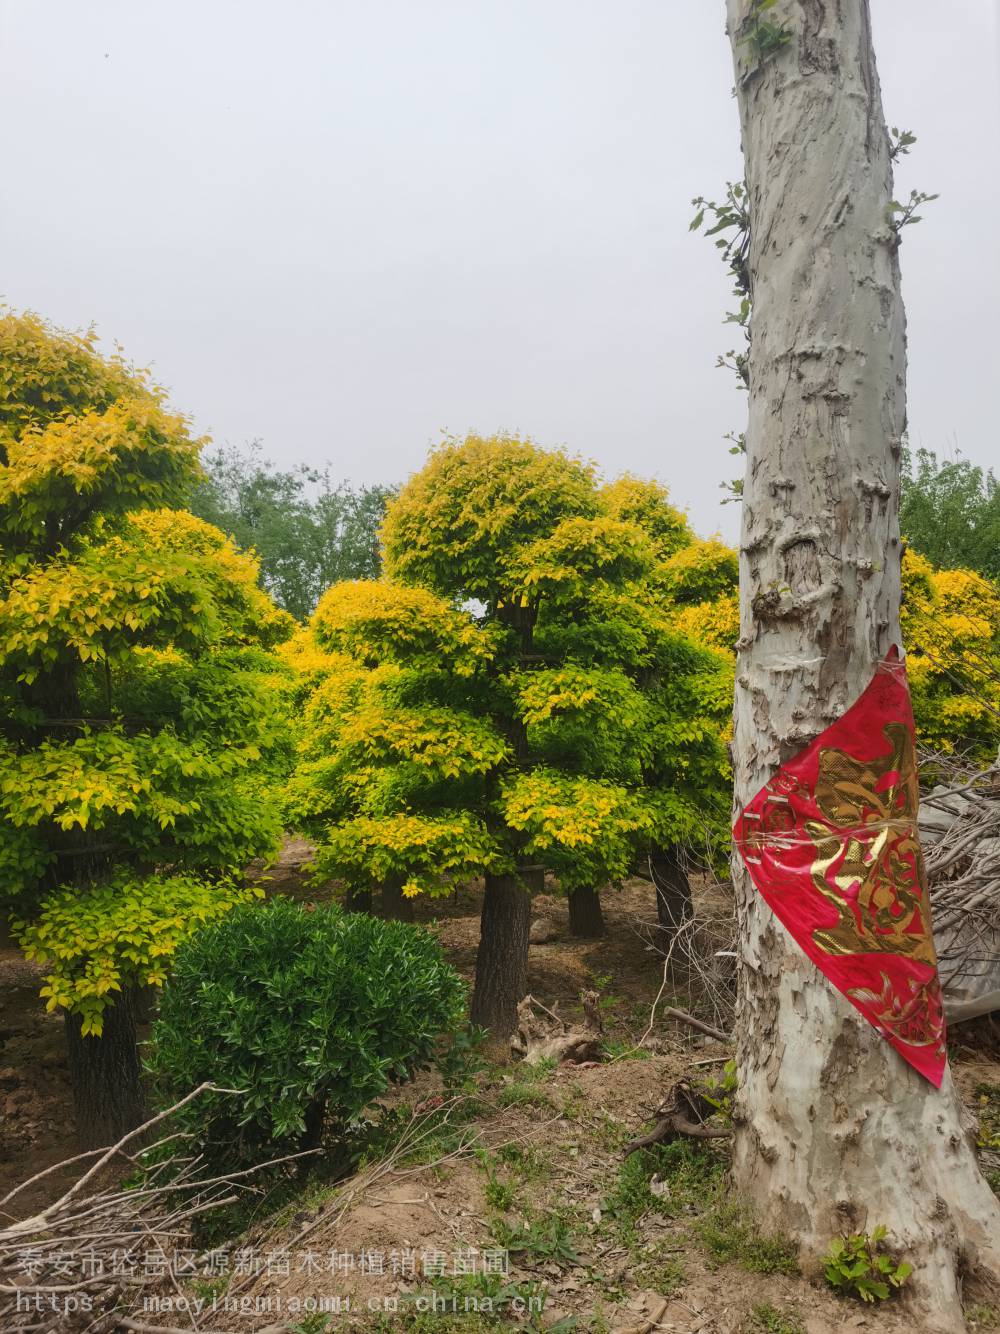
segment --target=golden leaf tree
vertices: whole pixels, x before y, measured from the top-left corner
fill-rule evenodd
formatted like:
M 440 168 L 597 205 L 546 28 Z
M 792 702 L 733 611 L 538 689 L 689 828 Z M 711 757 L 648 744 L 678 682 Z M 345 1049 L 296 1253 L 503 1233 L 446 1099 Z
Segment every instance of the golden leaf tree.
M 0 858 L 5 905 L 28 956 L 45 964 L 47 1006 L 64 1011 L 78 1130 L 85 1145 L 115 1137 L 142 1118 L 143 1104 L 135 1028 L 138 991 L 161 981 L 178 939 L 248 895 L 227 873 L 274 846 L 280 833 L 274 787 L 287 746 L 275 705 L 282 668 L 266 647 L 287 635 L 292 622 L 259 591 L 255 563 L 212 526 L 175 509 L 197 478 L 199 444 L 147 376 L 119 358 L 99 356 L 93 335 L 56 331 L 35 316 L 7 313 L 0 321 Z
M 296 653 L 318 682 L 307 705 L 299 769 L 292 783 L 292 816 L 318 838 L 317 873 L 343 879 L 355 906 L 378 884 L 400 898 L 446 892 L 457 882 L 482 875 L 485 889 L 472 1018 L 502 1036 L 514 1030 L 517 1001 L 525 994 L 531 895 L 548 872 L 572 898 L 622 879 L 657 846 L 672 847 L 701 828 L 713 796 L 719 802 L 725 759 L 715 708 L 698 695 L 706 670 L 718 674 L 719 660 L 676 633 L 655 578 L 662 562 L 655 515 L 620 517 L 626 505 L 622 489 L 607 494 L 589 464 L 518 438 L 501 436 L 445 442 L 390 505 L 383 533 L 387 579 L 335 585 L 321 600 Z M 686 526 L 658 494 L 660 525 Z

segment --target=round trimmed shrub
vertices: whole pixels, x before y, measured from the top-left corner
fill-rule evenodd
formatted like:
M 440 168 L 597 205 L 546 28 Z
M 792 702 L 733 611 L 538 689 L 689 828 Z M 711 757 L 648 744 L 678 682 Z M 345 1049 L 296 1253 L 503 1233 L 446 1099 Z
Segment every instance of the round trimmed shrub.
M 334 905 L 310 908 L 279 896 L 260 906 L 239 907 L 192 937 L 177 950 L 152 1034 L 148 1062 L 162 1105 L 169 1105 L 206 1080 L 239 1094 L 206 1093 L 189 1105 L 186 1123 L 212 1160 L 257 1161 L 276 1152 L 316 1146 L 325 1125 L 343 1132 L 390 1084 L 433 1062 L 444 1038 L 454 1033 L 465 1020 L 466 984 L 445 961 L 438 941 L 423 928 L 342 911 Z

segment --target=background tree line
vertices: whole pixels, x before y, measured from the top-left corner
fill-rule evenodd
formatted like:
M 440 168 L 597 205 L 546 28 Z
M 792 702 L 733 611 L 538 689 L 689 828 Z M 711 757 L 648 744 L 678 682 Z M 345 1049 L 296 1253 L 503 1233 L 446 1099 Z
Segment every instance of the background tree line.
M 399 490 L 399 484 L 356 486 L 345 479 L 337 481 L 331 468 L 316 469 L 304 464 L 282 469 L 269 460 L 258 442 L 208 450 L 201 460 L 205 476 L 189 498 L 191 512 L 232 536 L 239 547 L 256 552 L 262 585 L 279 605 L 301 621 L 310 615 L 325 590 L 340 580 L 377 578 L 382 569 L 378 533 L 388 503 Z M 994 473 L 962 458 L 944 460 L 928 449 L 905 452 L 902 471 L 901 527 L 910 547 L 939 568 L 961 568 L 977 572 L 994 581 L 1000 580 L 1000 486 Z
M 347 480 L 335 481 L 329 468 L 315 469 L 303 464 L 284 470 L 265 458 L 257 442 L 240 449 L 232 446 L 207 451 L 201 460 L 205 476 L 190 496 L 190 511 L 230 535 L 243 550 L 254 550 L 260 563 L 261 583 L 278 605 L 300 620 L 306 619 L 327 587 L 341 580 L 378 577 L 381 566 L 377 533 L 394 487 L 378 485 L 354 487 Z

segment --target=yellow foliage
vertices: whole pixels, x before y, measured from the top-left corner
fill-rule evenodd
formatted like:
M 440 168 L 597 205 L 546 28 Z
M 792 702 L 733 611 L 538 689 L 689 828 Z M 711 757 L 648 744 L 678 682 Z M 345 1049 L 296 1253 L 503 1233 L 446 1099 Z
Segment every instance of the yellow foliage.
M 995 757 L 1000 738 L 1000 588 L 971 570 L 936 570 L 921 554 L 907 550 L 902 560 L 903 592 L 902 627 L 918 734 L 925 743 L 946 753 L 958 750 L 984 762 Z
M 508 563 L 530 543 L 549 536 L 561 518 L 597 516 L 598 506 L 593 466 L 560 450 L 545 450 L 528 439 L 501 434 L 490 437 L 448 438 L 432 452 L 426 466 L 410 480 L 388 509 L 381 533 L 387 574 L 394 578 L 431 588 L 440 593 L 492 603 L 509 592 Z
M 696 642 L 710 647 L 732 652 L 739 635 L 739 606 L 737 594 L 719 596 L 713 600 L 679 607 L 674 614 L 673 623 L 677 630 Z
M 290 636 L 296 624 L 292 615 L 277 606 L 260 586 L 260 566 L 255 554 L 239 549 L 232 538 L 213 525 L 188 512 L 166 509 L 148 509 L 128 515 L 127 543 L 134 534 L 148 551 L 196 558 L 198 572 L 209 581 L 214 596 L 225 608 L 231 633 L 268 644 L 278 644 Z
M 495 655 L 491 638 L 476 626 L 470 615 L 422 588 L 399 585 L 385 581 L 356 580 L 335 584 L 321 597 L 310 623 L 319 646 L 328 650 L 345 652 L 372 666 L 384 660 L 433 664 L 445 663 L 459 675 L 470 675 Z
M 739 565 L 737 552 L 714 537 L 709 539 L 696 539 L 674 553 L 663 565 L 661 578 L 668 593 L 676 603 L 698 604 L 735 593 L 738 589 Z
M 185 875 L 134 880 L 123 879 L 83 889 L 65 888 L 48 895 L 36 920 L 14 920 L 13 933 L 29 959 L 49 968 L 41 993 L 50 1012 L 60 1007 L 81 1017 L 83 1035 L 101 1036 L 104 1010 L 115 999 L 110 994 L 128 986 L 162 985 L 166 975 L 165 965 L 180 943 L 201 926 L 224 915 L 236 905 L 264 896 L 262 889 L 229 883 L 207 884 Z
M 641 479 L 629 474 L 624 474 L 602 488 L 601 495 L 608 512 L 614 518 L 636 524 L 645 531 L 654 544 L 658 559 L 664 560 L 693 541 L 694 536 L 685 514 L 670 503 L 668 489 L 657 481 Z

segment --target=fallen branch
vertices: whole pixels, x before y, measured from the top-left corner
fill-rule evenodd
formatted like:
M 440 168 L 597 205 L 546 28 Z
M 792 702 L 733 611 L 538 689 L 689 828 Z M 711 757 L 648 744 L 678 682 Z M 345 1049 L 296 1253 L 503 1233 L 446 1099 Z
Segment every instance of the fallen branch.
M 700 1020 L 686 1011 L 673 1007 L 666 1007 L 662 1012 L 662 1017 L 675 1019 L 688 1025 L 720 1042 L 729 1043 L 733 1039 L 721 1030 Z
M 72 1164 L 80 1164 L 81 1174 L 59 1198 L 32 1216 L 0 1225 L 0 1329 L 13 1331 L 34 1329 L 31 1295 L 61 1297 L 80 1292 L 94 1293 L 96 1305 L 90 1306 L 90 1328 L 108 1330 L 121 1327 L 170 1334 L 161 1327 L 145 1325 L 114 1309 L 125 1289 L 138 1289 L 165 1276 L 176 1287 L 176 1275 L 168 1264 L 165 1274 L 140 1271 L 136 1247 L 145 1241 L 148 1253 L 189 1240 L 196 1217 L 236 1202 L 242 1191 L 258 1189 L 246 1180 L 254 1174 L 314 1154 L 317 1150 L 287 1155 L 247 1169 L 213 1175 L 200 1155 L 185 1154 L 187 1134 L 165 1133 L 145 1151 L 152 1163 L 142 1183 L 129 1190 L 114 1182 L 104 1186 L 97 1178 L 103 1168 L 119 1167 L 135 1172 L 143 1159 L 125 1147 L 146 1142 L 150 1131 L 206 1091 L 235 1092 L 205 1083 L 107 1148 L 76 1156 L 36 1174 L 13 1189 L 2 1203 L 15 1198 L 28 1186 Z M 59 1329 L 76 1327 L 66 1313 Z M 170 1157 L 163 1156 L 164 1146 L 173 1145 Z M 83 1169 L 84 1160 L 97 1159 Z
M 669 1306 L 669 1299 L 664 1298 L 658 1300 L 657 1304 L 653 1307 L 648 1315 L 640 1319 L 638 1323 L 624 1328 L 620 1334 L 649 1334 L 658 1327 Z

